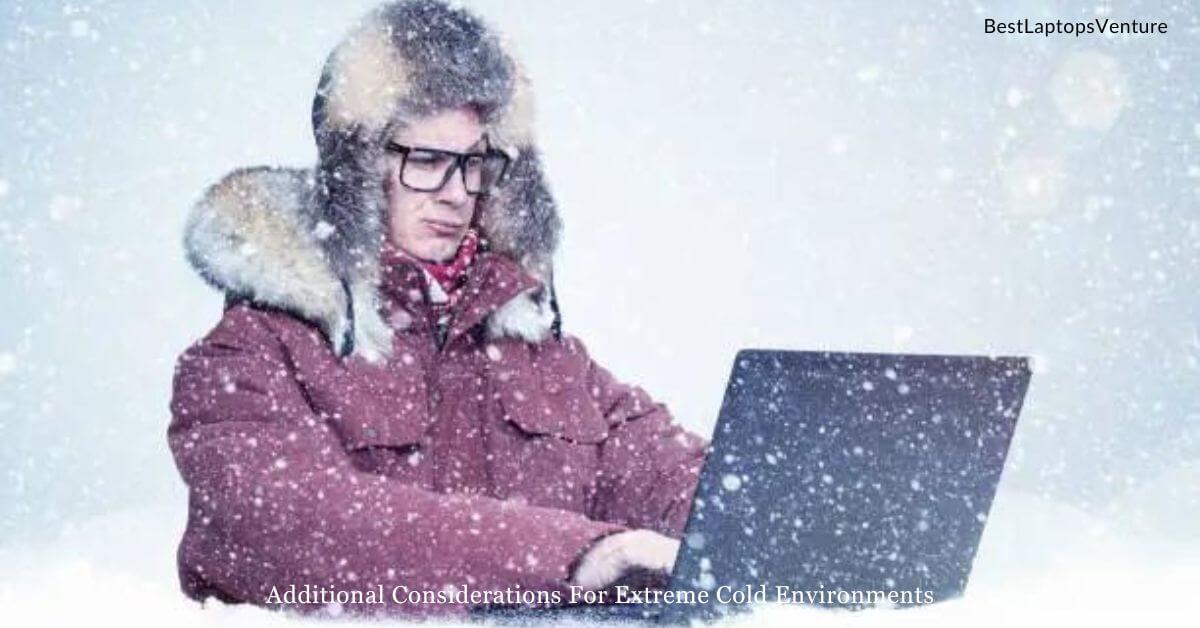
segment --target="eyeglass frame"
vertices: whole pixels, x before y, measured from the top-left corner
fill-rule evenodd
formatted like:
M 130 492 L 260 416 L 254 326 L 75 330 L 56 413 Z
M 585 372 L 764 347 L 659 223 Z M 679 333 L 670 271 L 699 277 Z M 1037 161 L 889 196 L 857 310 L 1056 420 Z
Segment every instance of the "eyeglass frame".
M 464 190 L 471 196 L 477 196 L 486 194 L 503 180 L 511 164 L 511 158 L 501 150 L 491 147 L 489 139 L 486 134 L 481 138 L 488 146 L 484 152 L 471 152 L 463 153 L 430 147 L 403 145 L 389 139 L 384 146 L 385 150 L 399 154 L 401 158 L 400 168 L 397 177 L 400 183 L 410 190 L 421 192 L 437 192 L 443 189 L 457 170 L 461 176 Z M 413 151 L 422 151 L 450 157 L 454 159 L 454 163 L 448 168 L 439 185 L 431 189 L 424 189 L 415 187 L 405 182 L 403 175 L 409 153 Z M 503 160 L 499 172 L 494 178 L 492 183 L 485 188 L 481 186 L 479 190 L 472 192 L 467 185 L 465 169 L 465 161 L 471 157 L 478 157 L 485 158 L 490 156 L 500 156 Z

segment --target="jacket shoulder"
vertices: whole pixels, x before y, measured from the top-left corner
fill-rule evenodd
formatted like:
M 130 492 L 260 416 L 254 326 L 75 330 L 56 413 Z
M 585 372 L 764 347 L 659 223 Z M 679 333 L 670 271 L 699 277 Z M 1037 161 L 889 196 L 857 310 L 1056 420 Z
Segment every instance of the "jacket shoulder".
M 209 187 L 190 211 L 185 227 L 183 243 L 188 262 L 205 281 L 230 297 L 285 310 L 317 324 L 332 337 L 346 326 L 347 293 L 345 287 L 329 263 L 322 244 L 335 230 L 333 226 L 316 220 L 312 214 L 313 175 L 311 170 L 262 166 L 234 170 Z
M 280 330 L 289 327 L 310 327 L 309 323 L 295 315 L 281 310 L 243 300 L 231 300 L 226 305 L 218 321 L 202 336 L 191 344 L 180 357 L 181 361 L 197 355 L 244 353 L 258 353 L 264 355 L 278 355 L 283 342 Z

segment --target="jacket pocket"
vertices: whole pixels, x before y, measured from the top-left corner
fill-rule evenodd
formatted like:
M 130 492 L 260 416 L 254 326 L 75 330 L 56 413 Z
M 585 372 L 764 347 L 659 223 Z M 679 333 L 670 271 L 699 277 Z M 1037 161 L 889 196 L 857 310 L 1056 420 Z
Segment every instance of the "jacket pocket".
M 422 442 L 432 422 L 428 409 L 428 392 L 422 371 L 417 364 L 405 365 L 394 359 L 383 365 L 373 365 L 357 360 L 334 365 L 307 379 L 306 391 L 314 409 L 336 429 L 348 451 L 385 447 L 408 449 Z
M 608 437 L 608 429 L 598 411 L 587 401 L 583 403 L 574 402 L 565 404 L 559 399 L 526 389 L 514 388 L 502 392 L 500 405 L 505 419 L 529 436 L 552 436 L 580 444 L 599 444 Z
M 521 346 L 511 363 L 497 365 L 493 378 L 495 396 L 498 400 L 503 419 L 530 437 L 551 436 L 575 443 L 593 445 L 603 442 L 608 437 L 609 429 L 605 419 L 587 390 L 583 363 L 557 346 L 549 350 L 538 347 Z M 523 352 L 529 352 L 528 359 L 520 360 L 524 357 Z

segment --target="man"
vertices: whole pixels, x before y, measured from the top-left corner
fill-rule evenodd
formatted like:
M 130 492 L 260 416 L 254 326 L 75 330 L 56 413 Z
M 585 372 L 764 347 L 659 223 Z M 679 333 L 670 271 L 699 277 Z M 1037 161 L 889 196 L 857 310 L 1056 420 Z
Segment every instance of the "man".
M 179 357 L 168 440 L 190 495 L 189 522 L 178 552 L 181 583 L 188 596 L 316 611 L 331 607 L 363 613 L 461 613 L 478 603 L 420 594 L 466 590 L 549 592 L 566 601 L 571 586 L 596 591 L 635 571 L 664 573 L 672 567 L 708 442 L 674 424 L 666 408 L 637 387 L 621 383 L 589 357 L 581 340 L 562 332 L 551 279 L 551 259 L 561 225 L 533 144 L 528 81 L 499 40 L 473 14 L 429 0 L 387 3 L 368 15 L 330 55 L 314 99 L 313 120 L 320 161 L 313 171 L 261 168 L 235 171 L 209 189 L 190 215 L 185 240 L 189 258 L 203 277 L 228 295 L 225 313 L 216 327 Z

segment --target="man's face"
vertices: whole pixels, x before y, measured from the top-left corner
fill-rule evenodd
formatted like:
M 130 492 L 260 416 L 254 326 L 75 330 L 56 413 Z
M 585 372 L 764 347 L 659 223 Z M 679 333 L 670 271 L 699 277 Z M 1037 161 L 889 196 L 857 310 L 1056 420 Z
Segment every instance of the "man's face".
M 455 172 L 440 190 L 427 192 L 413 190 L 400 183 L 401 154 L 388 153 L 388 174 L 385 181 L 389 210 L 389 234 L 394 245 L 414 256 L 429 261 L 441 262 L 452 258 L 472 221 L 477 198 L 467 193 L 460 170 Z M 439 149 L 461 153 L 480 151 L 484 145 L 484 129 L 477 114 L 470 107 L 443 111 L 420 119 L 391 137 L 395 143 L 406 146 Z

